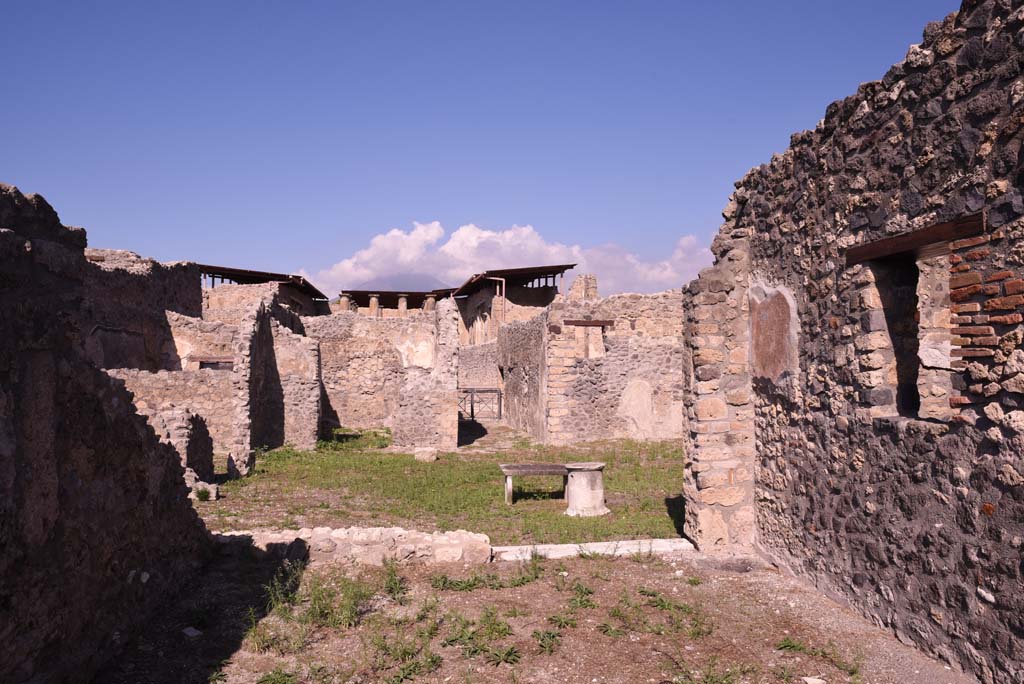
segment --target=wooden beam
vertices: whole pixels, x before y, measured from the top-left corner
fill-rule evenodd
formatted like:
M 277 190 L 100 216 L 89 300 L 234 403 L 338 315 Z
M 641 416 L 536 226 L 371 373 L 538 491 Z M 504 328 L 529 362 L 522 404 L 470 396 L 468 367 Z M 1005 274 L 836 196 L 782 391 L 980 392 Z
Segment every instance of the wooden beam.
M 614 327 L 614 320 L 564 320 L 562 324 L 569 326 L 594 327 Z
M 847 267 L 871 260 L 884 258 L 898 254 L 911 253 L 920 258 L 940 255 L 948 252 L 948 242 L 981 234 L 986 230 L 985 211 L 944 223 L 934 225 L 918 230 L 860 245 L 847 249 L 846 262 Z

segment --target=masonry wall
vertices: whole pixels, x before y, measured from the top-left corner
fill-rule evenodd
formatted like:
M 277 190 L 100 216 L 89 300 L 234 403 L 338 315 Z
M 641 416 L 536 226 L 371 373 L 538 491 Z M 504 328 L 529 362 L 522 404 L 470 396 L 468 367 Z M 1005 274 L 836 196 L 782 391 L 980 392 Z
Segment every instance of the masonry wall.
M 460 388 L 500 388 L 502 384 L 499 368 L 498 357 L 498 346 L 496 341 L 479 345 L 460 347 L 458 351 L 458 384 Z
M 526 432 L 541 443 L 547 439 L 547 393 L 548 379 L 547 356 L 547 337 L 548 311 L 544 312 L 528 321 L 508 324 L 499 330 L 497 343 L 498 359 L 503 379 L 503 403 L 504 419 L 510 426 Z
M 196 317 L 201 315 L 201 284 L 199 270 L 195 264 L 183 262 L 163 264 L 127 251 L 86 249 L 87 262 L 83 272 L 86 295 L 81 311 L 75 312 L 82 320 L 85 349 L 93 363 L 103 368 L 140 368 L 153 371 L 181 367 L 164 311 Z
M 499 284 L 495 281 L 488 281 L 485 285 L 468 296 L 457 300 L 460 311 L 460 343 L 465 346 L 483 344 L 496 341 L 501 325 L 527 321 L 533 318 L 554 301 L 558 293 L 558 288 L 551 286 L 531 288 L 515 285 L 508 285 L 507 297 L 496 294 Z
M 236 427 L 241 423 L 248 423 L 245 408 L 233 401 L 233 372 L 223 370 L 163 371 L 153 372 L 131 369 L 113 369 L 107 372 L 113 378 L 121 382 L 126 390 L 133 395 L 136 408 L 140 413 L 149 416 L 156 416 L 180 408 L 203 417 L 212 440 L 214 453 L 222 460 L 235 451 L 238 438 Z
M 189 502 L 178 456 L 170 445 L 161 444 L 143 417 L 136 414 L 128 395 L 98 368 L 83 345 L 90 329 L 88 320 L 66 314 L 86 311 L 88 266 L 83 254 L 85 231 L 61 226 L 57 215 L 40 196 L 25 196 L 10 186 L 0 185 L 0 521 L 0 661 L 0 680 L 11 683 L 85 681 L 151 613 L 154 608 L 190 578 L 208 553 L 208 536 Z
M 554 444 L 612 438 L 663 439 L 682 438 L 684 428 L 684 401 L 689 384 L 684 369 L 690 362 L 682 337 L 682 292 L 677 290 L 651 295 L 627 294 L 589 301 L 566 300 L 552 305 L 547 328 L 547 440 Z
M 219 362 L 232 365 L 238 340 L 238 330 L 237 326 L 219 321 L 186 316 L 169 311 L 165 315 L 177 360 L 177 364 L 172 368 L 163 368 L 167 370 L 198 370 L 202 362 Z
M 1024 82 L 1021 78 L 1023 11 L 1019 3 L 967 2 L 959 13 L 925 28 L 924 40 L 880 81 L 863 84 L 856 95 L 831 105 L 816 130 L 793 135 L 791 148 L 738 182 L 713 250 L 719 263 L 691 286 L 695 300 L 690 322 L 698 384 L 690 490 L 691 533 L 707 544 L 721 538 L 756 541 L 769 554 L 918 646 L 973 672 L 984 682 L 1019 681 L 1024 675 L 1022 547 L 1024 536 L 1024 374 L 1022 342 L 1024 202 L 1020 193 Z M 951 243 L 947 261 L 909 262 L 899 268 L 917 270 L 918 378 L 895 358 L 907 349 L 893 318 L 892 284 L 882 262 L 845 266 L 848 248 L 981 212 L 988 215 L 985 234 Z M 746 446 L 751 403 L 744 401 L 748 376 L 753 393 L 754 451 Z M 755 506 L 747 486 L 730 489 L 752 469 L 757 482 Z M 917 416 L 902 403 L 916 385 L 921 397 Z M 701 373 L 720 384 L 702 395 Z M 945 289 L 937 273 L 947 266 L 953 271 Z M 911 280 L 896 284 L 913 300 Z M 735 402 L 730 404 L 725 378 L 732 382 Z M 943 320 L 944 290 L 950 303 Z
M 327 433 L 339 426 L 355 428 L 388 427 L 392 429 L 395 444 L 402 446 L 434 446 L 440 448 L 454 448 L 457 440 L 457 311 L 453 302 L 438 302 L 437 310 L 410 312 L 406 318 L 372 318 L 352 312 L 302 318 L 305 334 L 319 342 L 323 391 L 322 430 Z

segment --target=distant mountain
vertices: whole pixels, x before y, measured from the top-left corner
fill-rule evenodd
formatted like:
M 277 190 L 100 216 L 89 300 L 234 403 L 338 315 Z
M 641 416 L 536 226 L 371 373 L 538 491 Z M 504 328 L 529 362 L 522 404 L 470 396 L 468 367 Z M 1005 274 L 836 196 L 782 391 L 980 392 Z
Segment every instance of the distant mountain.
M 345 289 L 361 290 L 406 291 L 418 292 L 450 287 L 433 275 L 418 273 L 405 273 L 377 277 L 364 282 L 354 287 Z

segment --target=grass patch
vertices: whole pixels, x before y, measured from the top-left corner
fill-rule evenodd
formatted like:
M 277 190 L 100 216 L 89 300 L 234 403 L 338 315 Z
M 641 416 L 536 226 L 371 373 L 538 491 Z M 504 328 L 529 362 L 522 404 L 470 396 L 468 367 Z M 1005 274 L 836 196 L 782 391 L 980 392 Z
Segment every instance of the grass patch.
M 685 459 L 680 441 L 647 443 L 620 441 L 561 447 L 535 447 L 526 452 L 511 451 L 496 454 L 460 453 L 432 463 L 417 463 L 411 456 L 380 451 L 359 438 L 343 442 L 322 443 L 316 451 L 300 451 L 287 447 L 257 455 L 254 475 L 226 482 L 222 487 L 223 498 L 202 504 L 202 513 L 215 530 L 261 527 L 392 525 L 415 529 L 467 529 L 488 534 L 494 544 L 578 543 L 621 539 L 677 537 L 678 533 L 665 501 L 677 496 L 684 477 Z M 563 463 L 576 460 L 599 460 L 605 462 L 604 485 L 612 515 L 590 518 L 564 516 L 565 505 L 558 477 L 517 478 L 517 502 L 512 507 L 504 504 L 502 478 L 497 463 L 523 461 Z
M 775 649 L 782 651 L 803 654 L 822 659 L 841 671 L 852 677 L 857 676 L 861 670 L 859 664 L 847 661 L 839 654 L 834 645 L 830 644 L 828 648 L 812 647 L 791 637 L 787 636 L 779 642 Z

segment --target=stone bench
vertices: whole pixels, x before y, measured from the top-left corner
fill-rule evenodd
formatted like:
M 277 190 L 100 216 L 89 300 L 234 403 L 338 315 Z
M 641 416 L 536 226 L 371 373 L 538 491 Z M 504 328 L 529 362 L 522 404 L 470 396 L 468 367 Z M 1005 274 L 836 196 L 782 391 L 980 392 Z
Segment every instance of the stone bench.
M 550 463 L 523 463 L 521 464 L 500 464 L 499 466 L 505 478 L 505 503 L 511 505 L 513 501 L 513 489 L 512 480 L 513 476 L 561 476 L 563 480 L 563 492 L 567 484 L 568 470 L 565 465 Z

